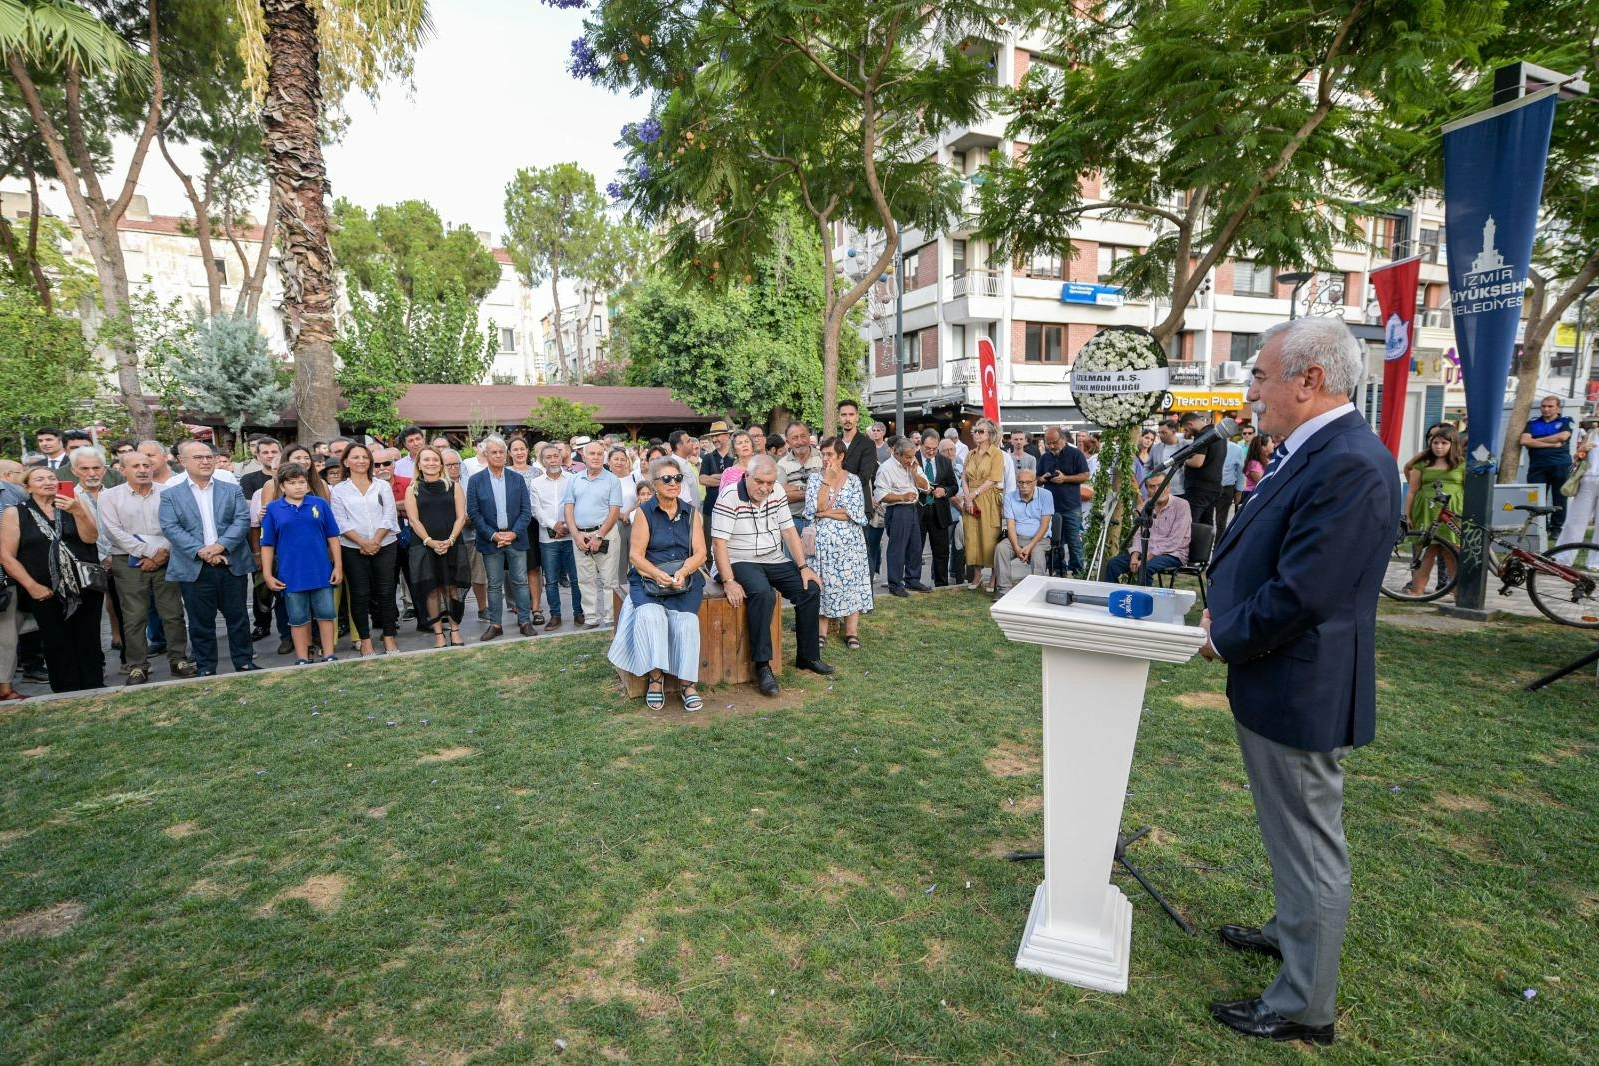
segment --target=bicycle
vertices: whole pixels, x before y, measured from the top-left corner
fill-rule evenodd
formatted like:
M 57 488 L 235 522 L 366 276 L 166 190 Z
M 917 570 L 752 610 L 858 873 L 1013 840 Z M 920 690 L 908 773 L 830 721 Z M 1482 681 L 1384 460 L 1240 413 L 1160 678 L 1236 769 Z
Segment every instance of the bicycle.
M 1399 602 L 1426 602 L 1436 600 L 1453 590 L 1458 580 L 1458 563 L 1461 550 L 1484 555 L 1490 571 L 1502 582 L 1499 595 L 1508 596 L 1512 588 L 1524 586 L 1537 609 L 1554 622 L 1580 628 L 1599 629 L 1599 544 L 1584 542 L 1563 543 L 1543 554 L 1526 549 L 1512 539 L 1494 534 L 1478 523 L 1451 510 L 1442 485 L 1435 488 L 1434 501 L 1441 506 L 1437 517 L 1423 529 L 1412 529 L 1402 519 L 1380 591 Z M 1519 505 L 1513 508 L 1527 515 L 1516 536 L 1525 538 L 1535 518 L 1555 511 L 1549 506 Z M 1453 532 L 1461 548 L 1439 534 L 1440 528 Z

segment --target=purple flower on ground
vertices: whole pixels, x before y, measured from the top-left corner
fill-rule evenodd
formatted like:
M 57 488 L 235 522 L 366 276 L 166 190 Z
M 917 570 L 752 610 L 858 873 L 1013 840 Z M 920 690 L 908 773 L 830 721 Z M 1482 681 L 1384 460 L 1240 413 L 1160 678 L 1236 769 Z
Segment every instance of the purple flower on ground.
M 585 38 L 579 38 L 572 41 L 568 66 L 568 71 L 573 77 L 583 80 L 593 80 L 599 78 L 600 70 L 596 55 Z

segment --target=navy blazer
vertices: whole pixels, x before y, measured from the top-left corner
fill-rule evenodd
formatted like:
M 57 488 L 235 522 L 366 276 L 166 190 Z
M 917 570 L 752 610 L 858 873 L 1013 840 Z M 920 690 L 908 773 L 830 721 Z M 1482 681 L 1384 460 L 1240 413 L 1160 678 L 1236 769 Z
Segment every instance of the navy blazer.
M 516 539 L 511 548 L 523 551 L 529 550 L 528 529 L 533 517 L 530 494 L 523 476 L 508 465 L 503 470 L 503 478 L 506 490 L 507 525 L 502 528 L 497 525 L 497 512 L 491 485 L 492 474 L 487 467 L 474 473 L 468 482 L 466 494 L 468 518 L 475 532 L 475 546 L 480 554 L 492 554 L 500 550 L 493 542 L 493 536 L 499 532 L 510 531 L 516 533 Z
M 204 564 L 197 557 L 197 552 L 208 545 L 204 539 L 201 518 L 190 482 L 186 481 L 160 491 L 159 516 L 161 528 L 171 547 L 166 576 L 168 582 L 188 582 L 196 580 Z M 211 483 L 213 518 L 218 543 L 224 545 L 230 571 L 237 576 L 248 575 L 255 570 L 254 559 L 246 541 L 250 525 L 249 506 L 237 484 L 213 479 Z
M 1208 573 L 1212 644 L 1229 666 L 1227 693 L 1237 721 L 1251 731 L 1292 748 L 1319 752 L 1371 742 L 1376 731 L 1375 630 L 1379 588 L 1398 527 L 1401 499 L 1394 459 L 1358 413 L 1351 412 L 1322 428 L 1257 489 L 1232 520 L 1213 553 Z

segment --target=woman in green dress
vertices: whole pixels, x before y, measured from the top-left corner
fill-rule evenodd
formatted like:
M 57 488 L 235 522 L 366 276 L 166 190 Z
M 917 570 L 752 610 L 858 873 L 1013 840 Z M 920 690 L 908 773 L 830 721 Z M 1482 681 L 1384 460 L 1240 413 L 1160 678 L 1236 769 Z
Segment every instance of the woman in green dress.
M 1426 529 L 1437 517 L 1441 508 L 1435 497 L 1437 486 L 1443 485 L 1449 509 L 1458 514 L 1463 508 L 1465 466 L 1463 443 L 1458 432 L 1449 424 L 1440 424 L 1429 431 L 1426 449 L 1406 464 L 1405 473 L 1408 488 L 1404 512 L 1412 529 Z M 1421 596 L 1426 590 L 1438 552 L 1436 548 L 1428 547 L 1413 575 L 1412 594 Z M 1458 548 L 1458 538 L 1447 526 L 1440 526 L 1434 535 Z M 1453 559 L 1446 559 L 1446 569 L 1453 571 Z

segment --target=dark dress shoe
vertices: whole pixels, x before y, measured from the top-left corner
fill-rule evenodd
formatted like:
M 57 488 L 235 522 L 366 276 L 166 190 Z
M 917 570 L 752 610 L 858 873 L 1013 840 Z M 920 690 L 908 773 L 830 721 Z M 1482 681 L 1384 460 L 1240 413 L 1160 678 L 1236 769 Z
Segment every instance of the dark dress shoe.
M 807 670 L 823 675 L 830 675 L 835 673 L 835 668 L 821 660 L 812 660 L 800 658 L 795 661 L 796 669 Z
M 578 613 L 574 615 L 573 621 L 575 626 L 582 627 L 586 625 L 586 619 L 585 615 L 581 613 Z
M 519 624 L 519 633 L 523 636 L 533 636 L 537 631 L 537 627 L 532 621 Z
M 480 641 L 487 642 L 495 639 L 503 634 L 503 628 L 498 625 L 489 625 L 484 631 L 480 637 Z
M 1242 1001 L 1213 1003 L 1211 1007 L 1212 1017 L 1243 1035 L 1277 1041 L 1299 1040 L 1315 1044 L 1327 1045 L 1334 1042 L 1334 1025 L 1330 1023 L 1322 1026 L 1308 1025 L 1285 1018 L 1267 1006 L 1259 999 Z
M 1279 947 L 1267 939 L 1259 928 L 1239 925 L 1224 925 L 1218 929 L 1218 937 L 1223 944 L 1236 951 L 1256 953 L 1280 960 L 1282 956 Z
M 252 661 L 235 667 L 235 672 L 249 672 L 258 671 L 262 669 L 259 665 Z
M 780 687 L 778 680 L 769 666 L 762 666 L 758 668 L 756 683 L 760 693 L 766 696 L 774 696 L 778 694 Z
M 925 584 L 910 584 L 906 586 L 911 592 L 926 593 L 932 591 L 932 587 Z
M 561 628 L 562 624 L 562 619 L 558 616 L 552 616 L 549 620 L 545 627 L 546 632 L 552 632 Z
M 905 588 L 902 587 L 898 588 L 892 588 L 889 590 L 892 595 L 896 597 L 909 598 L 909 593 Z

